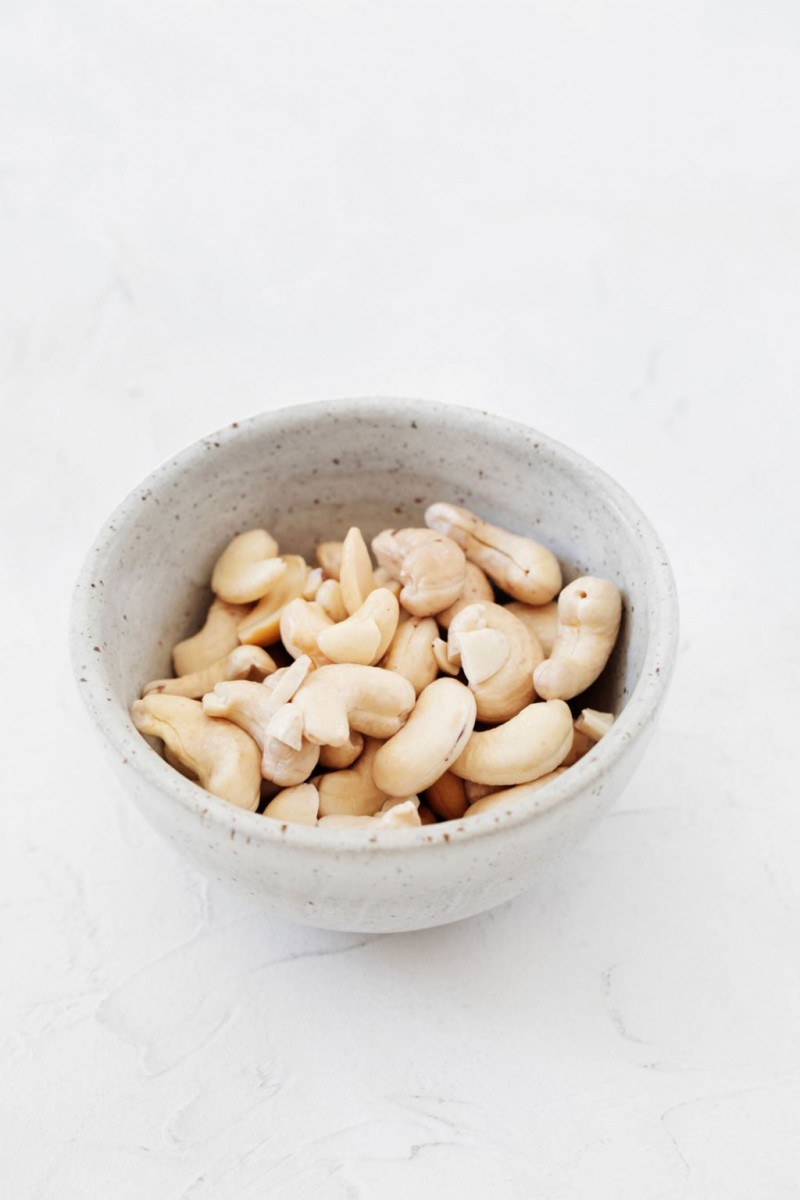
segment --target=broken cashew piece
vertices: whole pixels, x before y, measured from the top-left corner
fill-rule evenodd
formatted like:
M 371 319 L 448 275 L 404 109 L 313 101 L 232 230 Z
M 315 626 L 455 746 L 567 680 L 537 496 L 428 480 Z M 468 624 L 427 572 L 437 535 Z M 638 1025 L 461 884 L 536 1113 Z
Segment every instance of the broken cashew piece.
M 313 826 L 317 824 L 319 801 L 316 787 L 309 783 L 303 783 L 298 785 L 281 790 L 265 807 L 263 815 L 286 823 L 309 825 Z
M 501 790 L 496 790 L 471 804 L 464 815 L 471 816 L 494 809 L 516 804 L 523 800 L 556 778 L 564 774 L 566 768 L 561 766 L 533 781 Z
M 287 555 L 283 557 L 287 570 L 256 606 L 239 624 L 238 631 L 239 641 L 246 644 L 271 645 L 280 639 L 280 620 L 283 609 L 292 600 L 302 596 L 308 574 L 308 568 L 304 559 L 298 555 Z
M 467 606 L 452 619 L 448 633 L 448 658 L 460 665 L 476 698 L 478 720 L 493 723 L 506 721 L 534 701 L 533 671 L 544 658 L 540 643 L 531 636 L 522 622 L 504 607 L 493 603 L 481 603 Z
M 160 693 L 153 693 L 133 703 L 131 711 L 133 722 L 141 733 L 161 739 L 172 756 L 209 792 L 243 809 L 256 812 L 260 801 L 261 774 L 259 749 L 253 739 L 244 731 L 228 721 L 215 721 L 205 714 L 199 701 L 185 697 Z M 255 683 L 244 686 L 262 687 Z
M 317 667 L 332 661 L 318 648 L 317 638 L 322 631 L 333 626 L 332 620 L 319 603 L 296 597 L 283 607 L 280 614 L 279 628 L 281 641 L 290 655 L 296 659 L 302 655 L 307 655 Z
M 580 694 L 598 678 L 608 661 L 617 638 L 621 619 L 621 595 L 612 581 L 592 576 L 584 576 L 575 580 L 564 588 L 558 600 L 558 632 L 549 657 L 537 667 L 533 678 L 537 694 L 547 700 L 556 699 L 568 700 Z
M 474 603 L 487 602 L 492 603 L 495 599 L 494 590 L 486 573 L 476 564 L 468 560 L 466 565 L 465 583 L 460 596 L 451 606 L 436 614 L 437 623 L 447 630 L 452 620 L 458 612 L 465 607 Z
M 482 520 L 466 508 L 440 502 L 429 507 L 425 515 L 426 525 L 456 541 L 470 560 L 479 565 L 497 585 L 515 599 L 531 604 L 546 604 L 560 591 L 562 581 L 561 570 L 557 559 L 547 548 L 528 538 L 513 534 L 502 528 Z
M 277 669 L 277 665 L 268 653 L 259 647 L 239 645 L 224 657 L 191 674 L 171 679 L 154 680 L 143 688 L 143 696 L 152 693 L 165 693 L 199 699 L 219 682 L 226 680 L 245 679 L 259 682 Z
M 361 756 L 350 769 L 332 772 L 318 777 L 316 782 L 319 793 L 319 812 L 322 817 L 336 813 L 363 816 L 371 816 L 378 812 L 388 797 L 374 782 L 372 772 L 375 756 L 382 743 L 376 739 L 367 739 Z
M 316 599 L 320 588 L 325 581 L 324 574 L 321 567 L 310 568 L 301 595 L 304 600 L 312 601 Z
M 590 738 L 592 742 L 598 742 L 610 731 L 615 719 L 613 713 L 603 712 L 589 708 L 584 708 L 575 722 L 575 730 Z
M 365 740 L 362 734 L 351 730 L 348 741 L 341 746 L 336 747 L 323 745 L 320 749 L 319 765 L 334 771 L 343 770 L 353 765 L 363 752 Z
M 475 698 L 466 686 L 453 679 L 443 678 L 436 680 L 422 691 L 405 725 L 378 750 L 373 766 L 373 778 L 377 786 L 389 795 L 403 797 L 422 792 L 437 780 L 459 756 L 471 737 L 476 717 Z
M 566 768 L 573 765 L 587 754 L 596 743 L 584 733 L 578 730 L 574 723 L 573 732 L 573 740 L 571 749 L 560 765 Z
M 437 662 L 433 650 L 433 643 L 438 634 L 437 624 L 433 617 L 417 617 L 409 616 L 407 620 L 398 626 L 391 643 L 380 664 L 384 669 L 396 672 L 410 681 L 417 695 L 427 686 L 434 681 L 437 675 Z
M 375 586 L 372 562 L 362 534 L 358 527 L 350 527 L 342 545 L 339 577 L 342 599 L 348 614 L 352 615 L 359 610 Z
M 425 790 L 426 800 L 431 809 L 443 820 L 451 820 L 458 819 L 463 816 L 468 806 L 464 782 L 450 771 L 446 771 Z
M 435 638 L 432 644 L 432 651 L 439 671 L 446 675 L 453 677 L 458 676 L 460 669 L 459 664 L 451 660 L 449 656 L 447 642 L 440 638 Z
M 417 827 L 422 824 L 419 812 L 419 800 L 417 796 L 392 799 L 385 804 L 378 815 L 378 821 L 382 826 L 398 828 Z
M 531 605 L 518 601 L 513 601 L 505 606 L 506 610 L 521 620 L 531 634 L 536 637 L 542 648 L 544 657 L 548 657 L 550 653 L 557 634 L 558 624 L 558 604 L 555 600 L 543 605 Z
M 485 731 L 473 733 L 464 751 L 452 766 L 452 772 L 460 777 L 479 783 L 507 786 L 530 782 L 555 769 L 567 755 L 572 744 L 573 732 L 572 716 L 568 705 L 560 699 L 529 705 L 505 723 Z
M 317 561 L 327 579 L 339 580 L 343 543 L 339 541 L 320 542 L 315 549 Z
M 349 616 L 343 600 L 340 582 L 333 579 L 324 579 L 317 592 L 315 599 L 333 622 L 339 622 L 344 620 Z
M 346 620 L 321 629 L 317 636 L 318 649 L 329 661 L 339 663 L 354 663 L 369 666 L 375 665 L 385 654 L 397 629 L 399 614 L 398 600 L 388 589 L 380 588 L 370 592 L 360 607 Z
M 238 627 L 240 622 L 249 612 L 249 606 L 230 604 L 216 598 L 209 607 L 203 627 L 192 636 L 176 644 L 172 654 L 175 673 L 180 677 L 193 674 L 209 666 L 227 655 L 239 645 Z
M 211 580 L 211 588 L 219 598 L 230 603 L 250 603 L 260 600 L 287 571 L 286 561 L 278 557 L 278 542 L 264 529 L 254 529 L 235 536 L 223 551 L 214 567 Z
M 414 616 L 432 615 L 452 605 L 462 593 L 466 577 L 466 561 L 463 552 L 455 542 L 431 530 L 422 528 L 410 528 L 398 530 L 385 530 L 373 539 L 372 546 L 379 564 L 403 584 L 399 599 L 402 605 Z
M 400 675 L 377 667 L 354 664 L 334 664 L 319 668 L 309 675 L 294 697 L 292 702 L 303 711 L 305 738 L 320 745 L 343 746 L 349 741 L 351 729 L 372 737 L 389 738 L 400 729 L 416 702 L 413 686 Z

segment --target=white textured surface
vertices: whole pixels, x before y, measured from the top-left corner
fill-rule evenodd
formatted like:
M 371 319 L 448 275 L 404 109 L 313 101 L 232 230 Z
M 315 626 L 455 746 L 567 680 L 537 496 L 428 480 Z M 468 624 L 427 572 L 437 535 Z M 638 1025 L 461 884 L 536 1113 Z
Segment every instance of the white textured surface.
M 158 1197 L 166 1200 L 532 1196 L 602 1200 L 790 1200 L 800 1187 L 800 893 L 797 767 L 797 346 L 800 183 L 794 117 L 800 98 L 800 15 L 791 3 L 532 3 L 146 3 L 10 2 L 0 14 L 0 383 L 2 391 L 4 751 L 0 889 L 0 1194 L 37 1200 Z M 670 546 L 683 602 L 683 651 L 663 724 L 626 798 L 550 880 L 514 904 L 454 928 L 387 938 L 324 934 L 280 925 L 231 900 L 184 865 L 122 800 L 75 695 L 64 650 L 68 594 L 82 554 L 107 511 L 162 456 L 239 415 L 304 398 L 382 392 L 470 403 L 527 420 L 603 464 L 640 502 Z

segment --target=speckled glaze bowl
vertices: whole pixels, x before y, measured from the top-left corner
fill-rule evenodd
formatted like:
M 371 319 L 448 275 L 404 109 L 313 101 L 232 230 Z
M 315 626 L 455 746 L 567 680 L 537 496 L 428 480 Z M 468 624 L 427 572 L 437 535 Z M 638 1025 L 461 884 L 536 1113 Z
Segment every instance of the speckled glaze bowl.
M 482 412 L 418 401 L 373 399 L 301 405 L 233 423 L 162 464 L 127 497 L 106 523 L 88 556 L 73 597 L 72 646 L 76 678 L 124 788 L 154 827 L 174 842 L 197 868 L 288 918 L 331 929 L 374 932 L 412 930 L 456 921 L 508 900 L 530 887 L 619 795 L 642 757 L 666 689 L 676 653 L 678 618 L 673 577 L 664 549 L 648 521 L 619 486 L 586 459 L 535 431 Z M 490 520 L 541 539 L 558 554 L 567 580 L 588 572 L 611 577 L 624 593 L 624 617 L 617 649 L 590 701 L 620 714 L 612 730 L 595 750 L 542 791 L 506 810 L 413 830 L 333 830 L 287 825 L 232 807 L 176 773 L 134 729 L 128 711 L 146 681 L 169 674 L 171 646 L 199 626 L 210 599 L 208 580 L 217 555 L 235 532 L 260 525 L 271 529 L 283 547 L 312 557 L 316 541 L 341 537 L 350 524 L 358 524 L 369 538 L 384 527 L 421 524 L 426 505 L 441 498 L 469 506 Z

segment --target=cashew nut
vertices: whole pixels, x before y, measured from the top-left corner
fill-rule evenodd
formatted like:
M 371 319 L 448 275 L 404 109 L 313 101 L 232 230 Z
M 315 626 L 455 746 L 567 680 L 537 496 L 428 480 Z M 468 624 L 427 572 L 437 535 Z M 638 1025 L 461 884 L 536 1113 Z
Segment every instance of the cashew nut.
M 252 611 L 239 622 L 238 637 L 240 642 L 248 644 L 271 645 L 278 641 L 280 636 L 280 620 L 283 608 L 292 600 L 302 595 L 309 569 L 304 559 L 297 555 L 286 555 L 283 560 L 286 564 L 287 570 Z
M 224 657 L 198 671 L 177 678 L 152 681 L 143 688 L 143 696 L 154 692 L 178 695 L 199 699 L 219 682 L 226 680 L 247 679 L 259 682 L 278 668 L 269 654 L 259 647 L 239 645 Z
M 287 823 L 310 825 L 316 825 L 319 803 L 319 799 L 315 785 L 308 783 L 303 783 L 298 785 L 281 790 L 265 807 L 263 815 Z
M 324 579 L 317 592 L 315 599 L 332 621 L 337 622 L 345 620 L 349 616 L 343 600 L 340 582 L 333 579 Z
M 430 530 L 421 528 L 410 528 L 399 530 L 385 530 L 373 539 L 372 546 L 379 563 L 404 585 L 400 593 L 400 601 L 409 612 L 417 616 L 432 615 L 452 605 L 462 593 L 466 577 L 466 562 L 463 552 L 455 542 Z
M 386 587 L 399 599 L 400 593 L 402 589 L 402 585 L 398 579 L 393 578 L 387 569 L 379 566 L 373 571 L 373 576 L 376 587 Z M 408 615 L 405 609 L 401 611 L 406 615 Z
M 303 745 L 303 720 L 302 715 L 297 708 L 290 703 L 281 704 L 275 711 L 266 726 L 266 734 L 270 737 L 282 742 L 293 750 L 300 751 Z
M 386 588 L 378 588 L 369 593 L 361 606 L 346 620 L 321 629 L 317 636 L 318 649 L 333 663 L 353 663 L 370 666 L 376 664 L 385 653 L 397 629 L 399 612 L 399 605 L 395 596 Z
M 305 600 L 312 601 L 317 599 L 318 593 L 323 583 L 326 582 L 322 568 L 318 566 L 310 569 L 305 582 L 301 596 Z
M 416 796 L 390 801 L 381 809 L 377 819 L 382 826 L 401 828 L 408 827 L 418 827 L 422 824 L 419 813 L 419 801 Z
M 451 606 L 436 614 L 437 623 L 447 630 L 453 618 L 461 609 L 471 604 L 483 602 L 494 602 L 495 598 L 493 586 L 485 573 L 476 563 L 467 560 L 466 567 L 465 583 L 460 596 Z
M 426 799 L 432 810 L 443 820 L 459 819 L 467 809 L 467 802 L 464 782 L 450 771 L 447 771 L 426 788 Z
M 211 582 L 212 589 L 219 598 L 230 603 L 248 603 L 260 600 L 287 571 L 286 561 L 278 557 L 278 542 L 264 529 L 255 529 L 240 534 L 233 538 L 218 559 L 213 570 Z
M 335 664 L 318 668 L 307 678 L 292 700 L 303 712 L 306 738 L 320 745 L 343 746 L 348 742 L 351 729 L 372 737 L 387 738 L 398 732 L 414 705 L 415 695 L 412 685 L 402 676 L 378 667 L 349 664 Z
M 495 791 L 474 802 L 466 811 L 465 816 L 472 816 L 493 809 L 517 803 L 564 773 L 566 767 L 560 766 L 538 779 L 509 788 Z
M 589 708 L 584 708 L 575 722 L 575 730 L 591 738 L 591 742 L 598 742 L 608 733 L 615 720 L 613 713 L 603 712 Z
M 351 768 L 319 776 L 316 780 L 319 793 L 319 812 L 322 817 L 336 813 L 347 813 L 352 815 L 371 816 L 378 812 L 388 796 L 374 783 L 372 771 L 375 756 L 382 743 L 375 739 L 367 739 L 361 756 Z
M 503 724 L 485 731 L 473 733 L 464 751 L 452 766 L 452 773 L 475 782 L 508 786 L 532 781 L 555 769 L 569 753 L 573 735 L 572 716 L 568 705 L 559 699 L 529 705 Z
M 339 541 L 329 541 L 318 544 L 315 551 L 317 560 L 326 578 L 339 581 L 343 543 Z
M 448 659 L 460 664 L 476 699 L 478 720 L 491 723 L 506 721 L 534 700 L 533 672 L 543 658 L 540 644 L 532 639 L 522 622 L 505 608 L 494 603 L 482 603 L 467 606 L 457 613 L 450 624 L 448 640 Z
M 467 802 L 467 808 L 478 800 L 499 790 L 501 790 L 499 786 L 495 785 L 480 784 L 470 780 L 463 780 L 464 792 Z
M 283 607 L 280 614 L 280 637 L 286 649 L 295 659 L 302 655 L 307 655 L 317 667 L 332 662 L 319 648 L 317 638 L 322 631 L 333 626 L 332 620 L 318 602 L 296 597 Z
M 178 643 L 173 650 L 173 664 L 177 676 L 184 676 L 196 673 L 227 655 L 239 645 L 238 625 L 250 610 L 248 605 L 231 605 L 216 598 L 210 606 L 203 627 L 194 635 Z
M 458 664 L 452 661 L 449 656 L 447 642 L 440 638 L 435 638 L 432 644 L 432 651 L 439 671 L 444 674 L 454 677 L 459 674 L 460 668 Z
M 571 748 L 567 755 L 562 761 L 561 766 L 566 767 L 573 765 L 588 753 L 596 743 L 584 733 L 578 730 L 574 723 L 573 730 L 573 740 Z
M 134 724 L 141 733 L 161 739 L 173 757 L 195 776 L 201 787 L 240 808 L 255 811 L 259 806 L 261 778 L 259 749 L 253 739 L 244 731 L 228 721 L 215 721 L 205 714 L 199 701 L 185 697 L 160 693 L 152 693 L 133 703 L 131 713 Z M 261 688 L 261 684 L 251 683 L 243 686 Z
M 339 747 L 327 746 L 321 746 L 320 751 L 319 765 L 336 771 L 343 770 L 351 766 L 359 757 L 363 751 L 365 740 L 362 734 L 351 730 L 348 741 Z
M 558 632 L 549 657 L 537 667 L 534 676 L 534 684 L 537 694 L 547 700 L 556 699 L 568 700 L 580 694 L 596 680 L 606 665 L 617 638 L 621 619 L 621 599 L 619 591 L 610 580 L 585 575 L 575 580 L 564 588 L 558 600 Z
M 339 576 L 342 598 L 347 612 L 352 615 L 358 611 L 375 586 L 372 564 L 366 544 L 359 528 L 351 526 L 342 544 L 341 560 Z
M 436 679 L 422 691 L 404 727 L 386 742 L 377 752 L 373 766 L 373 777 L 378 787 L 389 795 L 404 796 L 420 793 L 436 781 L 460 755 L 472 735 L 476 714 L 475 698 L 466 686 L 450 678 Z
M 464 551 L 469 559 L 479 565 L 499 587 L 516 599 L 532 604 L 543 604 L 549 602 L 560 591 L 562 579 L 559 563 L 551 551 L 531 539 L 519 536 L 482 520 L 467 509 L 446 503 L 436 503 L 428 508 L 425 515 L 426 525 L 455 540 Z
M 534 606 L 517 601 L 513 601 L 505 606 L 507 611 L 512 613 L 522 621 L 529 633 L 537 639 L 542 648 L 544 657 L 548 657 L 550 653 L 557 634 L 558 620 L 558 603 L 554 600 L 547 604 Z
M 398 626 L 391 643 L 380 665 L 387 670 L 394 671 L 408 679 L 412 684 L 417 695 L 437 677 L 437 663 L 433 650 L 433 642 L 437 638 L 438 628 L 433 617 L 410 617 Z

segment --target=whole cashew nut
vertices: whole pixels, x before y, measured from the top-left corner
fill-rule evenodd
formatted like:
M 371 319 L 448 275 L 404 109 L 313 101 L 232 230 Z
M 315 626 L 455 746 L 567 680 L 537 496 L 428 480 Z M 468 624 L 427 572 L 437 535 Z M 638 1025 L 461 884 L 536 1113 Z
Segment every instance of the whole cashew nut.
M 539 696 L 547 700 L 558 699 L 568 700 L 580 694 L 596 680 L 606 665 L 615 644 L 621 621 L 621 597 L 619 591 L 610 580 L 584 575 L 563 588 L 558 603 L 558 632 L 549 657 L 537 667 L 534 676 L 534 685 Z
M 398 626 L 391 643 L 380 665 L 385 669 L 396 672 L 411 682 L 417 695 L 427 686 L 434 681 L 437 675 L 437 664 L 433 649 L 433 643 L 439 633 L 436 621 L 433 617 L 410 617 Z
M 205 714 L 199 701 L 185 697 L 160 693 L 152 693 L 133 703 L 131 711 L 133 722 L 141 733 L 161 739 L 173 757 L 196 778 L 201 787 L 240 808 L 255 812 L 260 802 L 261 775 L 259 750 L 253 739 L 244 731 L 228 721 L 215 721 Z M 263 687 L 255 683 L 244 686 Z
M 369 666 L 375 665 L 386 652 L 398 626 L 399 606 L 397 599 L 388 589 L 379 588 L 370 592 L 360 607 L 347 619 L 337 624 L 332 624 L 320 630 L 317 636 L 318 649 L 329 661 L 337 663 L 354 663 Z
M 459 662 L 476 699 L 478 720 L 492 723 L 506 721 L 534 700 L 533 672 L 543 659 L 541 645 L 529 633 L 522 622 L 505 607 L 492 603 L 468 605 L 457 613 L 450 624 L 448 640 L 448 656 L 451 661 Z M 478 641 L 493 635 L 499 640 L 499 644 Z
M 277 665 L 268 653 L 259 647 L 239 645 L 224 657 L 193 673 L 172 679 L 163 679 L 150 682 L 143 688 L 143 695 L 158 692 L 184 696 L 198 700 L 219 682 L 226 680 L 247 679 L 259 682 L 277 669 Z
M 505 789 L 493 792 L 474 802 L 466 811 L 465 816 L 473 816 L 483 812 L 517 803 L 563 774 L 567 768 L 561 766 L 533 781 Z
M 255 529 L 240 534 L 233 538 L 218 559 L 213 570 L 211 582 L 212 589 L 219 598 L 230 603 L 248 603 L 260 600 L 287 571 L 286 561 L 278 557 L 278 542 L 264 529 Z
M 425 515 L 426 525 L 458 542 L 470 560 L 478 564 L 499 587 L 516 599 L 532 604 L 543 604 L 551 601 L 561 588 L 562 578 L 558 561 L 551 551 L 531 539 L 513 534 L 506 530 L 482 520 L 466 508 L 440 502 L 429 507 Z
M 302 596 L 308 573 L 308 568 L 304 559 L 297 555 L 286 555 L 283 559 L 288 569 L 256 606 L 239 624 L 238 631 L 239 641 L 246 644 L 269 645 L 276 643 L 280 637 L 280 621 L 283 608 L 292 600 Z
M 382 743 L 376 739 L 366 739 L 362 755 L 350 769 L 337 771 L 317 777 L 316 783 L 319 793 L 319 814 L 323 816 L 339 813 L 364 816 L 371 816 L 378 812 L 388 796 L 374 782 L 372 773 L 375 756 Z
M 515 600 L 505 606 L 506 610 L 521 620 L 531 634 L 537 638 L 545 657 L 549 656 L 558 631 L 558 604 L 556 600 L 544 605 L 530 605 Z
M 349 664 L 335 664 L 318 668 L 307 678 L 292 700 L 303 711 L 305 738 L 320 745 L 343 746 L 349 741 L 351 729 L 372 737 L 389 738 L 400 729 L 415 703 L 415 694 L 412 685 L 402 676 L 378 667 Z
M 475 698 L 466 686 L 449 677 L 436 680 L 422 691 L 404 727 L 386 742 L 377 752 L 373 766 L 373 777 L 377 786 L 389 795 L 406 796 L 419 793 L 429 787 L 444 773 L 459 756 L 472 735 L 476 714 Z
M 366 544 L 359 528 L 351 526 L 342 544 L 341 561 L 339 575 L 342 599 L 347 612 L 352 615 L 359 610 L 368 596 L 375 586 L 372 564 Z
M 451 606 L 436 614 L 437 623 L 447 630 L 453 618 L 463 608 L 474 603 L 487 602 L 492 603 L 495 599 L 494 590 L 486 573 L 476 564 L 468 560 L 466 564 L 465 582 L 460 596 Z
M 227 655 L 239 645 L 238 625 L 250 610 L 248 605 L 231 605 L 216 598 L 209 607 L 203 627 L 192 636 L 178 643 L 173 650 L 173 662 L 176 675 L 180 677 L 196 673 Z
M 315 826 L 317 822 L 319 799 L 316 787 L 309 783 L 304 783 L 281 790 L 265 807 L 263 815 L 283 822 Z
M 462 593 L 466 576 L 466 561 L 463 552 L 455 542 L 428 529 L 410 528 L 399 530 L 385 530 L 373 539 L 372 547 L 380 565 L 403 583 L 399 601 L 413 615 L 422 616 L 432 615 L 452 605 Z
M 555 769 L 568 754 L 573 738 L 572 716 L 568 705 L 559 699 L 530 705 L 505 723 L 485 731 L 473 733 L 464 751 L 451 767 L 454 774 L 474 782 L 509 786 L 532 781 Z

